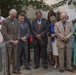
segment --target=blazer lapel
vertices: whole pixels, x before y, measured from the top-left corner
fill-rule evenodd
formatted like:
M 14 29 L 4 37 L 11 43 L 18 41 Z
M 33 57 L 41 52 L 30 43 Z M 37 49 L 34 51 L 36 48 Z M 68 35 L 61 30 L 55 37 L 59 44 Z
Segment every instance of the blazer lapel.
M 69 25 L 67 21 L 66 23 L 66 27 L 65 32 L 69 27 Z
M 43 26 L 43 17 L 42 19 L 40 29 L 41 30 Z
M 19 23 L 14 19 L 14 23 L 13 28 L 15 33 L 17 30 L 17 28 L 16 28 Z
M 60 23 L 60 28 L 62 31 L 63 33 L 64 31 L 64 30 L 61 20 Z
M 36 19 L 35 23 L 35 27 L 38 32 L 38 30 L 37 19 Z
M 22 29 L 21 23 L 19 23 L 19 24 L 20 28 L 23 32 L 24 30 L 24 25 Z
M 7 21 L 8 19 L 8 24 L 11 29 L 12 33 L 13 32 L 14 24 L 13 25 L 8 17 Z

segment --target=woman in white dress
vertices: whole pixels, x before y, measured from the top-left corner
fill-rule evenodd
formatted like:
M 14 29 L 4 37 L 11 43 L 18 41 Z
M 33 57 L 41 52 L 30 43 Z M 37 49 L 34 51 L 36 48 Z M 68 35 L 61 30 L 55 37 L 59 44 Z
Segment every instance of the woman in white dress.
M 53 53 L 55 64 L 54 68 L 57 68 L 58 64 L 58 51 L 56 43 L 56 38 L 57 38 L 55 34 L 54 28 L 56 21 L 56 20 L 55 16 L 51 16 L 50 18 L 51 24 L 50 25 L 50 29 L 51 39 L 52 43 Z

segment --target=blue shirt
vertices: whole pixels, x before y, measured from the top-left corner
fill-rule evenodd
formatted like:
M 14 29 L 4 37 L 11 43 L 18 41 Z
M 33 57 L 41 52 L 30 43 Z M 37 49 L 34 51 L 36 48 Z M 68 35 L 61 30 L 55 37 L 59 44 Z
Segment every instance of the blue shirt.
M 64 28 L 65 31 L 66 23 L 66 22 L 63 22 L 62 24 Z
M 49 25 L 50 33 L 51 34 L 55 34 L 54 25 L 52 24 Z M 51 41 L 54 42 L 54 38 L 55 40 L 54 36 L 52 39 L 51 37 Z

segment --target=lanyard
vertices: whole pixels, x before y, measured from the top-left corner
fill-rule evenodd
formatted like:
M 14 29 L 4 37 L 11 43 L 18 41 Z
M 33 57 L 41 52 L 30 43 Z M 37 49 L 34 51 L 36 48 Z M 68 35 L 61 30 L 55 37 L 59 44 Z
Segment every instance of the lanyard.
M 42 18 L 38 20 L 37 19 L 37 24 L 41 25 L 42 19 Z

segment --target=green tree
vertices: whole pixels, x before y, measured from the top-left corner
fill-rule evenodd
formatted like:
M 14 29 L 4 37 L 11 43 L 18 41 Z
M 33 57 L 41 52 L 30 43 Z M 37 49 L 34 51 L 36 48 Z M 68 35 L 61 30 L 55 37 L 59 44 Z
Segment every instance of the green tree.
M 26 10 L 27 8 L 28 10 L 28 6 L 31 6 L 36 9 L 43 9 L 44 11 L 43 7 L 47 8 L 47 5 L 49 9 L 49 6 L 44 3 L 43 0 L 37 1 L 39 0 L 0 0 L 0 9 L 2 10 L 2 14 L 5 18 L 7 16 L 10 9 L 15 8 L 19 13 L 21 11 L 24 6 Z
M 39 9 L 44 11 L 48 11 L 49 9 L 49 11 L 55 9 L 53 8 L 58 8 L 58 7 L 66 4 L 66 3 L 70 5 L 72 3 L 73 3 L 75 7 L 76 3 L 76 1 L 74 0 L 63 0 L 56 4 L 50 6 L 47 4 L 42 0 L 0 0 L 0 9 L 2 10 L 2 14 L 5 18 L 7 16 L 10 9 L 15 8 L 18 12 L 19 13 L 23 8 L 24 7 L 26 9 L 28 9 L 29 6 L 33 7 L 35 9 Z
M 20 0 L 0 0 L 0 9 L 2 10 L 2 14 L 5 18 L 8 14 L 9 10 L 13 8 L 17 9 L 17 11 L 19 11 L 23 8 L 22 7 L 23 2 Z

